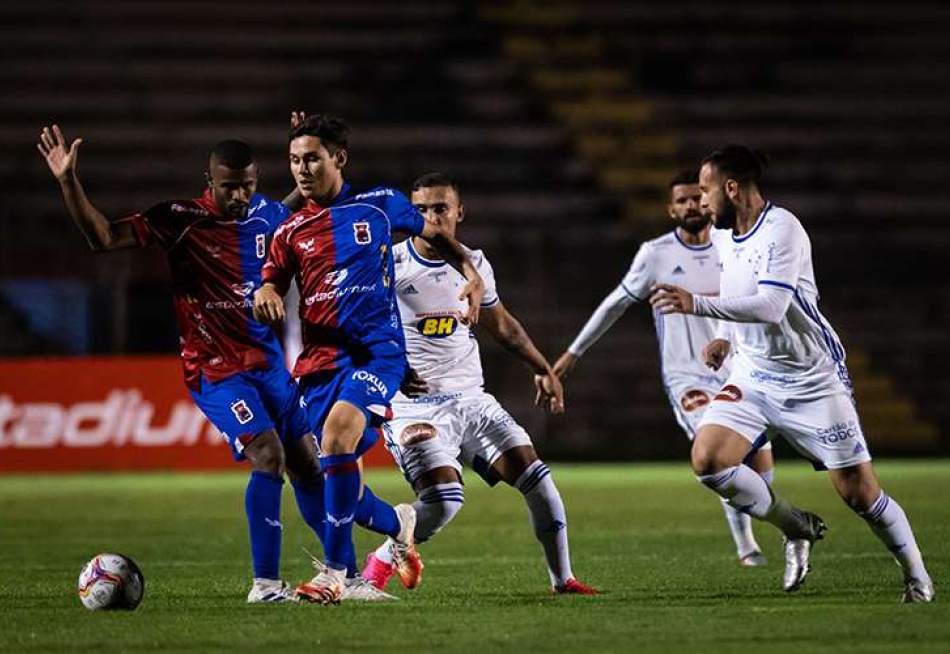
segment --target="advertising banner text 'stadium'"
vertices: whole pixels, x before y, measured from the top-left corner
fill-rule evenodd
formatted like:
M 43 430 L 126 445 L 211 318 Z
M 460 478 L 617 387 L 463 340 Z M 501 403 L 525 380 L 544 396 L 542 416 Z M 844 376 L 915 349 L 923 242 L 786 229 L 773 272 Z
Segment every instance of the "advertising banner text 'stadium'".
M 248 463 L 236 464 L 223 437 L 193 403 L 182 380 L 181 363 L 176 357 L 113 357 L 105 358 L 35 359 L 0 361 L 0 472 L 179 469 L 183 470 L 236 469 Z M 364 458 L 365 465 L 392 465 L 384 447 L 375 446 Z

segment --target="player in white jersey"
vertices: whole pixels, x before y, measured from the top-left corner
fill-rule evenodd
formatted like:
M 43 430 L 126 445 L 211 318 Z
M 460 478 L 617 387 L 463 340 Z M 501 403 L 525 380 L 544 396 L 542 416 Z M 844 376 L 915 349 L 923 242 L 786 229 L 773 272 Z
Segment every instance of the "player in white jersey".
M 556 362 L 554 370 L 561 378 L 571 371 L 585 352 L 599 339 L 630 306 L 647 299 L 654 283 L 675 283 L 701 295 L 717 295 L 719 291 L 719 257 L 710 240 L 711 218 L 700 211 L 700 195 L 697 170 L 682 171 L 670 183 L 669 217 L 677 224 L 674 230 L 641 246 L 623 280 L 600 304 L 572 343 Z M 701 349 L 715 337 L 720 322 L 711 318 L 682 315 L 665 315 L 655 312 L 654 316 L 661 357 L 661 373 L 665 389 L 677 421 L 692 442 L 700 421 L 712 399 L 724 384 L 729 371 L 728 364 L 714 372 L 704 365 Z M 722 504 L 740 564 L 749 566 L 764 565 L 765 559 L 752 533 L 751 518 L 723 500 Z M 766 443 L 750 455 L 749 465 L 771 483 L 774 475 L 771 445 Z
M 459 276 L 424 240 L 413 238 L 396 245 L 393 250 L 398 308 L 406 340 L 409 363 L 417 376 L 414 392 L 398 393 L 392 404 L 394 418 L 384 426 L 386 444 L 417 495 L 415 542 L 424 543 L 447 525 L 464 504 L 460 459 L 492 485 L 501 480 L 521 491 L 526 501 L 532 526 L 544 552 L 552 586 L 560 594 L 596 594 L 595 590 L 575 579 L 571 570 L 565 508 L 547 466 L 538 458 L 529 436 L 491 395 L 485 392 L 478 343 L 469 325 L 461 320 L 466 305 L 459 297 Z M 470 251 L 470 255 L 486 285 L 479 325 L 532 369 L 538 391 L 538 402 L 553 413 L 563 412 L 563 397 L 560 381 L 518 321 L 508 312 L 498 296 L 492 268 L 481 251 Z M 429 173 L 413 183 L 412 202 L 426 218 L 453 234 L 465 215 L 455 182 L 441 173 Z M 382 590 L 394 573 L 389 539 L 369 555 L 362 576 Z
M 704 416 L 692 450 L 692 465 L 699 480 L 738 509 L 778 527 L 785 534 L 785 591 L 796 591 L 808 573 L 811 544 L 822 537 L 825 526 L 819 517 L 791 506 L 743 462 L 758 435 L 768 426 L 778 431 L 804 456 L 828 471 L 833 485 L 849 507 L 862 517 L 895 557 L 904 574 L 903 602 L 930 602 L 935 592 L 907 517 L 898 503 L 883 492 L 877 479 L 852 396 L 843 346 L 819 308 L 809 237 L 795 215 L 765 200 L 759 187 L 765 159 L 744 146 L 727 146 L 704 158 L 700 173 L 703 209 L 714 215 L 718 228 L 714 239 L 723 266 L 720 297 L 700 296 L 671 284 L 658 284 L 651 301 L 658 312 L 709 316 L 734 322 L 730 340 L 716 339 L 706 347 L 705 358 L 715 368 L 734 349 L 732 373 Z

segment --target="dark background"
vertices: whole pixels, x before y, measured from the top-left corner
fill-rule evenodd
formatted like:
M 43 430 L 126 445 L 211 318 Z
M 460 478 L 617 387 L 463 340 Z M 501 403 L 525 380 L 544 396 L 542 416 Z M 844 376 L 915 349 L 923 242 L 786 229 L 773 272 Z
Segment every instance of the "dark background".
M 703 3 L 691 1 L 482 2 L 350 0 L 346 3 L 147 0 L 138 2 L 6 0 L 0 7 L 0 357 L 95 353 L 175 353 L 177 345 L 166 266 L 160 251 L 93 255 L 70 222 L 56 184 L 34 146 L 41 127 L 56 121 L 70 138 L 84 137 L 79 171 L 92 202 L 113 219 L 166 199 L 199 195 L 207 149 L 221 138 L 245 138 L 256 147 L 264 170 L 261 191 L 279 197 L 293 188 L 286 162 L 286 129 L 291 108 L 337 114 L 352 123 L 350 181 L 365 186 L 383 183 L 405 188 L 421 173 L 440 169 L 459 179 L 469 215 L 459 237 L 485 250 L 495 266 L 501 296 L 552 360 L 563 351 L 600 299 L 617 284 L 640 242 L 670 229 L 664 206 L 668 179 L 714 147 L 729 142 L 747 143 L 771 154 L 769 195 L 799 216 L 811 235 L 824 311 L 844 340 L 868 437 L 879 454 L 937 454 L 950 452 L 950 381 L 946 364 L 949 287 L 946 279 L 948 146 L 950 142 L 950 8 L 926 2 Z M 651 316 L 636 306 L 585 357 L 568 383 L 568 415 L 551 420 L 532 408 L 531 376 L 520 363 L 483 339 L 487 385 L 530 431 L 547 457 L 577 460 L 685 457 L 687 446 L 662 392 Z M 3 379 L 0 392 L 15 392 L 16 380 Z

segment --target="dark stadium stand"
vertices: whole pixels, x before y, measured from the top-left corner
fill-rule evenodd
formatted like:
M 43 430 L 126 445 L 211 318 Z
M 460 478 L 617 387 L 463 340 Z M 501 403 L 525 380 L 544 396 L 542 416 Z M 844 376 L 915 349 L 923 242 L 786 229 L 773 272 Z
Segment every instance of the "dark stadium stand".
M 928 4 L 761 3 L 731 12 L 692 0 L 560 2 L 389 2 L 362 0 L 327 6 L 298 0 L 269 4 L 205 0 L 125 3 L 9 0 L 0 6 L 0 166 L 5 198 L 0 211 L 0 276 L 80 277 L 95 287 L 97 321 L 113 334 L 106 350 L 175 350 L 162 256 L 100 258 L 87 253 L 33 144 L 39 129 L 52 120 L 85 139 L 79 169 L 92 199 L 112 216 L 201 190 L 204 152 L 221 137 L 246 138 L 258 148 L 263 170 L 262 190 L 277 196 L 292 189 L 283 146 L 291 108 L 337 113 L 353 123 L 351 180 L 359 184 L 383 182 L 405 188 L 420 173 L 439 168 L 459 178 L 470 215 L 460 235 L 493 258 L 503 298 L 552 358 L 564 348 L 603 295 L 617 283 L 640 241 L 668 230 L 663 206 L 669 177 L 715 145 L 736 140 L 760 147 L 773 156 L 772 197 L 801 216 L 812 236 L 826 311 L 849 348 L 868 431 L 879 450 L 923 451 L 950 447 L 950 382 L 938 355 L 950 349 L 946 283 L 935 271 L 950 241 L 942 222 L 947 204 L 931 196 L 950 169 L 945 153 L 950 138 L 946 31 L 950 10 Z M 488 384 L 554 457 L 654 457 L 687 452 L 660 386 L 650 312 L 638 306 L 588 354 L 570 381 L 567 418 L 553 421 L 530 409 L 530 379 L 522 367 L 495 347 L 485 346 Z M 0 336 L 8 345 L 19 341 L 3 319 Z M 5 347 L 10 354 L 37 352 L 33 349 Z

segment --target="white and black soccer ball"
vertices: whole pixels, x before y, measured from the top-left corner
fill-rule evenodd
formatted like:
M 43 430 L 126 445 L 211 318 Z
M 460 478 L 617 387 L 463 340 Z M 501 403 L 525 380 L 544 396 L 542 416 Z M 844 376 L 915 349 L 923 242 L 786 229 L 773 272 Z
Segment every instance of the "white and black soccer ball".
M 140 569 L 130 558 L 116 553 L 100 553 L 83 566 L 78 582 L 78 594 L 83 605 L 91 610 L 135 609 L 142 600 L 145 589 L 145 581 Z

